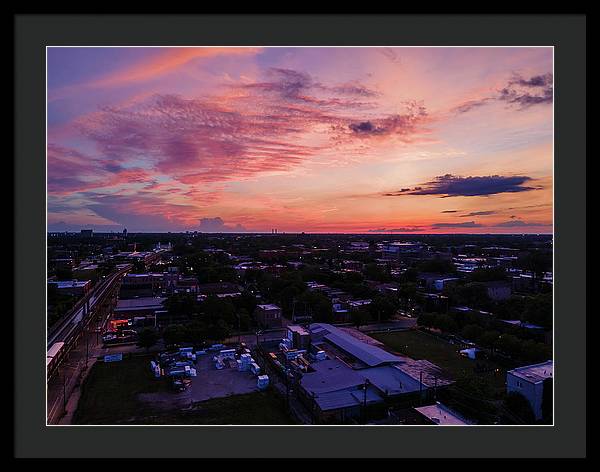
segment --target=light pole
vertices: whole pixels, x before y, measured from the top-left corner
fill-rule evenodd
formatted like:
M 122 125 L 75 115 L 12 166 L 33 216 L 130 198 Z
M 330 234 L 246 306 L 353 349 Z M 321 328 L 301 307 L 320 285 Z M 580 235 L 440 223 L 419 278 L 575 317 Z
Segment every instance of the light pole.
M 90 327 L 86 326 L 84 331 L 85 335 L 86 343 L 86 355 L 85 364 L 85 368 L 86 370 L 88 366 L 89 352 L 89 328 Z
M 261 333 L 262 335 L 262 331 L 261 330 L 257 330 L 255 334 L 256 334 L 256 343 L 258 349 L 259 346 L 259 337 Z
M 64 368 L 62 377 L 63 383 L 62 381 L 63 387 L 63 411 L 66 411 L 66 376 Z
M 367 394 L 368 386 L 370 385 L 370 381 L 367 379 L 365 379 L 364 388 L 363 407 L 363 423 L 366 424 L 367 420 L 366 408 L 367 406 Z

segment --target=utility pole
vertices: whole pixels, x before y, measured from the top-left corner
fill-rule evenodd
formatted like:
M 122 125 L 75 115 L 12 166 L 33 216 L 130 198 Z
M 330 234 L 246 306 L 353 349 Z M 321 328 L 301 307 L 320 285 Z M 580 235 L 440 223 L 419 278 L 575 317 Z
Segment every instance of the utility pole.
M 84 331 L 85 335 L 86 343 L 86 353 L 85 368 L 86 370 L 88 366 L 89 352 L 89 328 L 90 327 L 86 326 Z
M 288 359 L 286 354 L 285 359 L 285 373 L 286 393 L 286 405 L 289 411 L 290 404 L 289 403 L 289 394 L 290 392 L 288 368 Z
M 366 408 L 367 406 L 367 394 L 368 386 L 370 385 L 370 381 L 367 379 L 365 379 L 364 387 L 363 406 L 363 424 L 366 424 L 367 420 Z
M 255 334 L 256 334 L 256 343 L 258 349 L 259 346 L 259 335 L 262 334 L 261 330 L 257 330 Z
M 67 412 L 66 411 L 66 377 L 64 369 L 63 368 L 63 373 L 62 377 L 63 383 L 63 411 Z

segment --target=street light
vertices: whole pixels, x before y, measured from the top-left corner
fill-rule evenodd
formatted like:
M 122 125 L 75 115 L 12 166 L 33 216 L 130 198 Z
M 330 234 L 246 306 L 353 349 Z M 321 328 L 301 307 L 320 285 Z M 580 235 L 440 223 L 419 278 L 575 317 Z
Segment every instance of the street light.
M 256 334 L 256 344 L 258 348 L 259 345 L 259 337 L 262 333 L 263 334 L 262 330 L 257 330 L 255 334 Z
M 364 388 L 363 407 L 363 423 L 366 424 L 366 420 L 367 416 L 366 414 L 367 400 L 367 393 L 368 387 L 370 383 L 369 379 L 365 379 Z

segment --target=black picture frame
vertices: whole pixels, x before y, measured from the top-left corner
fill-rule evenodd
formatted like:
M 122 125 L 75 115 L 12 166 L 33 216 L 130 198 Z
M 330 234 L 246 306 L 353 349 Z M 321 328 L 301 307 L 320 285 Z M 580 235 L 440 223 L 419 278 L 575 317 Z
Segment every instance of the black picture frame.
M 18 457 L 281 457 L 407 458 L 498 457 L 538 458 L 581 457 L 586 456 L 586 24 L 585 15 L 15 15 L 14 20 L 15 105 L 14 114 L 15 138 L 15 236 L 14 455 Z M 45 347 L 46 144 L 45 47 L 61 45 L 350 45 L 555 46 L 555 292 L 555 426 L 499 426 L 455 428 L 358 426 L 348 427 L 277 426 L 207 427 L 162 426 L 50 427 L 45 425 L 45 368 L 42 360 Z

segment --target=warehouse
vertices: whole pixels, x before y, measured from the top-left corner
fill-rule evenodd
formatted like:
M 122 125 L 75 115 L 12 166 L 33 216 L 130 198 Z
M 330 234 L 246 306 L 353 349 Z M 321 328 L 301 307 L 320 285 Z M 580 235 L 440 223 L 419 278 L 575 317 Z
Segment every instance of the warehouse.
M 384 411 L 388 402 L 411 397 L 421 398 L 427 396 L 435 389 L 443 388 L 453 383 L 438 367 L 425 360 L 414 360 L 407 357 L 394 355 L 374 345 L 366 343 L 341 329 L 325 323 L 315 323 L 310 326 L 311 343 L 326 353 L 327 359 L 311 363 L 309 372 L 303 374 L 299 382 L 300 397 L 313 413 L 318 422 L 326 423 L 331 422 L 342 423 L 357 419 L 368 409 L 372 416 Z
M 119 300 L 114 311 L 117 316 L 121 318 L 130 318 L 136 316 L 154 316 L 157 311 L 165 310 L 164 309 L 163 303 L 166 299 L 162 297 L 145 297 L 141 298 Z

